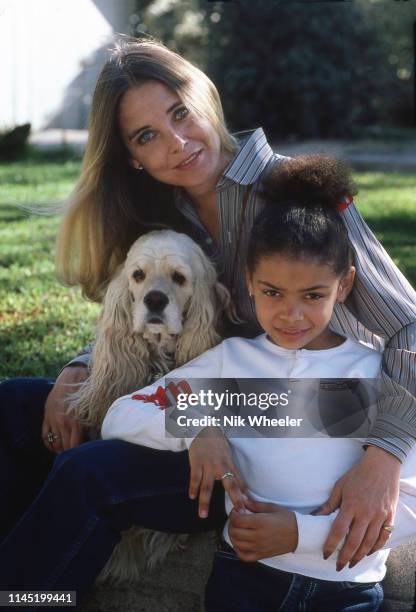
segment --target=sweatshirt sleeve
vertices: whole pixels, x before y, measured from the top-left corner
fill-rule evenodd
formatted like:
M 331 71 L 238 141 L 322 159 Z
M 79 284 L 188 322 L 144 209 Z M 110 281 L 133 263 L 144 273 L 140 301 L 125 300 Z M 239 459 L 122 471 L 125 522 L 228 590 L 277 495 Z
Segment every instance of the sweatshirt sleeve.
M 414 446 L 416 435 L 416 400 L 415 396 L 416 364 L 416 292 L 397 267 L 367 225 L 352 202 L 341 213 L 355 252 L 356 280 L 347 306 L 354 316 L 370 333 L 382 338 L 385 342 L 382 366 L 382 380 L 384 387 L 384 399 L 378 404 L 378 415 L 375 425 L 368 438 L 367 443 L 381 447 L 393 454 L 403 462 L 410 449 Z M 345 317 L 338 320 L 345 333 L 354 335 L 354 324 Z
M 161 394 L 166 397 L 164 392 L 167 379 L 180 379 L 179 383 L 194 379 L 220 378 L 222 369 L 222 343 L 199 356 L 183 366 L 174 370 L 147 387 L 117 399 L 110 407 L 103 422 L 101 434 L 103 439 L 118 439 L 160 450 L 182 451 L 190 447 L 193 440 L 203 427 L 198 429 L 192 428 L 192 436 L 188 438 L 175 436 L 166 431 L 165 420 L 165 407 L 161 398 Z M 202 412 L 188 408 L 182 413 L 187 416 L 201 416 Z
M 406 543 L 416 538 L 416 452 L 414 448 L 409 454 L 408 458 L 402 466 L 400 484 L 400 495 L 394 522 L 395 528 L 383 549 L 390 549 Z M 338 512 L 338 510 L 330 515 L 324 516 L 303 515 L 295 511 L 298 527 L 298 546 L 295 553 L 309 553 L 322 554 L 323 546 Z M 337 550 L 341 548 L 343 541 L 338 545 Z

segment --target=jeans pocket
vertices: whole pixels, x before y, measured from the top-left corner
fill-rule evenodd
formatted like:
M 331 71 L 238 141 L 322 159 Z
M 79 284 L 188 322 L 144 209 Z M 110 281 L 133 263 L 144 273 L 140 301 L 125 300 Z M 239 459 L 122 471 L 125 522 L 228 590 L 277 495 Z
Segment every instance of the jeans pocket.
M 233 548 L 226 542 L 224 541 L 219 544 L 219 545 L 216 551 L 215 556 L 219 559 L 231 560 L 240 561 L 240 560 Z
M 234 561 L 240 561 L 237 555 L 235 554 L 224 551 L 217 551 L 216 554 L 217 558 L 229 560 Z
M 367 607 L 362 607 L 362 609 L 370 610 L 375 612 L 379 610 L 384 598 L 384 593 L 381 584 L 377 582 L 366 583 L 358 582 L 347 582 L 349 581 L 341 583 L 344 589 L 348 589 L 344 592 L 350 593 L 351 600 L 350 598 L 351 609 L 354 609 L 354 605 L 360 602 L 362 606 L 367 605 Z M 347 609 L 350 610 L 349 606 Z
M 372 582 L 365 583 L 361 582 L 344 581 L 339 583 L 340 587 L 343 588 L 366 588 L 370 589 L 374 587 L 380 583 Z

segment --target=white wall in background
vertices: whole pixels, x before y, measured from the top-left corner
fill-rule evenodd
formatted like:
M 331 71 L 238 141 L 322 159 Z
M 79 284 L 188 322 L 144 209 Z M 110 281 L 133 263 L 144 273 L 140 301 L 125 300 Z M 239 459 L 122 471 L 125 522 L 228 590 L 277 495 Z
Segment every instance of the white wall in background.
M 64 128 L 85 128 L 90 98 L 95 81 L 116 32 L 125 32 L 132 9 L 132 0 L 0 0 L 0 128 L 30 122 L 35 130 L 47 127 Z

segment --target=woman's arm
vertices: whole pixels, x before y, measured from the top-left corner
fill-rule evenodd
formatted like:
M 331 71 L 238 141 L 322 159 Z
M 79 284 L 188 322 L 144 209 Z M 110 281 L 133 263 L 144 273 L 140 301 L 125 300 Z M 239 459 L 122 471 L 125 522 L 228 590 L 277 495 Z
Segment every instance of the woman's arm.
M 79 423 L 74 417 L 67 413 L 68 399 L 87 378 L 91 359 L 93 343 L 90 343 L 79 352 L 77 356 L 62 368 L 46 401 L 42 429 L 42 438 L 47 449 L 57 453 L 77 446 L 83 442 L 86 436 L 87 428 Z M 48 442 L 48 432 L 58 436 L 53 443 Z
M 328 558 L 343 541 L 339 556 L 339 565 L 344 566 L 349 562 L 357 563 L 367 554 L 383 547 L 388 538 L 388 533 L 381 529 L 384 524 L 393 524 L 399 495 L 399 483 L 401 464 L 397 458 L 374 446 L 369 446 L 362 460 L 351 468 L 334 486 L 329 500 L 313 514 L 317 516 L 330 515 L 341 505 L 341 509 L 332 525 L 323 547 L 323 555 Z M 388 455 L 388 460 L 380 461 L 380 455 Z
M 401 490 L 400 493 L 396 513 L 392 520 L 384 524 L 395 525 L 391 535 L 381 527 L 379 534 L 382 540 L 382 544 L 377 549 L 389 549 L 407 543 L 416 537 L 416 490 L 412 486 L 412 491 L 408 490 Z M 322 552 L 326 540 L 329 532 L 333 524 L 337 517 L 336 513 L 326 516 L 301 515 L 296 513 L 299 537 L 298 546 L 295 552 L 300 553 Z M 335 551 L 338 552 L 337 569 L 341 569 L 347 565 L 347 560 L 342 555 L 342 546 L 338 546 Z M 350 567 L 356 565 L 359 561 L 355 556 L 350 562 Z M 324 559 L 330 556 L 324 553 Z
M 355 263 L 357 274 L 348 308 L 357 319 L 369 330 L 386 341 L 382 364 L 383 400 L 379 402 L 377 421 L 368 439 L 368 443 L 382 448 L 403 461 L 416 439 L 416 348 L 416 292 L 402 274 L 368 227 L 352 202 L 341 214 L 346 225 L 351 242 L 355 250 Z M 355 332 L 347 326 L 352 323 L 343 317 L 344 312 L 339 312 L 337 323 L 348 333 Z
M 376 422 L 366 442 L 369 445 L 362 461 L 341 479 L 321 513 L 329 514 L 341 505 L 339 515 L 328 536 L 325 546 L 326 553 L 331 555 L 338 543 L 346 537 L 342 553 L 342 560 L 346 563 L 352 559 L 360 559 L 374 547 L 374 538 L 367 536 L 379 531 L 384 521 L 388 521 L 395 512 L 398 492 L 398 460 L 403 461 L 414 444 L 416 436 L 416 400 L 414 396 L 416 381 L 416 293 L 370 230 L 352 202 L 341 213 L 356 253 L 355 262 L 357 275 L 348 305 L 338 305 L 335 311 L 335 327 L 341 332 L 377 343 L 377 335 L 385 340 L 382 368 L 383 399 L 378 402 L 378 413 Z
M 75 365 L 73 366 L 64 368 L 59 375 L 46 401 L 42 429 L 42 436 L 45 446 L 50 450 L 58 453 L 77 446 L 84 440 L 86 432 L 86 428 L 70 415 L 67 414 L 67 404 L 68 398 L 78 387 L 82 383 L 86 380 L 88 373 L 87 367 L 82 365 Z M 53 443 L 48 442 L 48 432 L 58 436 Z

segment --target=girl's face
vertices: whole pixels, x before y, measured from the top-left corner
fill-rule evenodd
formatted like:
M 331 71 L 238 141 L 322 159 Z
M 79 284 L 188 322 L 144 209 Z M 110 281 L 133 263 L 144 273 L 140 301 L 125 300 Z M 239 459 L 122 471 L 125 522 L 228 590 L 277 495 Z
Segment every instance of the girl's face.
M 261 258 L 252 275 L 247 272 L 247 281 L 250 292 L 254 296 L 256 313 L 259 323 L 272 342 L 286 349 L 322 349 L 331 348 L 339 344 L 339 338 L 328 328 L 335 303 L 344 301 L 352 287 L 355 271 L 352 266 L 344 277 L 336 276 L 330 266 L 311 260 L 301 259 L 290 259 L 280 254 L 276 254 Z
M 228 161 L 229 156 L 221 151 L 220 137 L 209 121 L 194 114 L 185 106 L 177 94 L 159 81 L 151 80 L 143 84 L 128 90 L 121 100 L 119 115 L 119 124 L 123 140 L 130 154 L 132 165 L 137 168 L 141 165 L 155 180 L 172 185 L 182 187 L 192 195 L 202 195 L 214 190 L 217 181 Z

